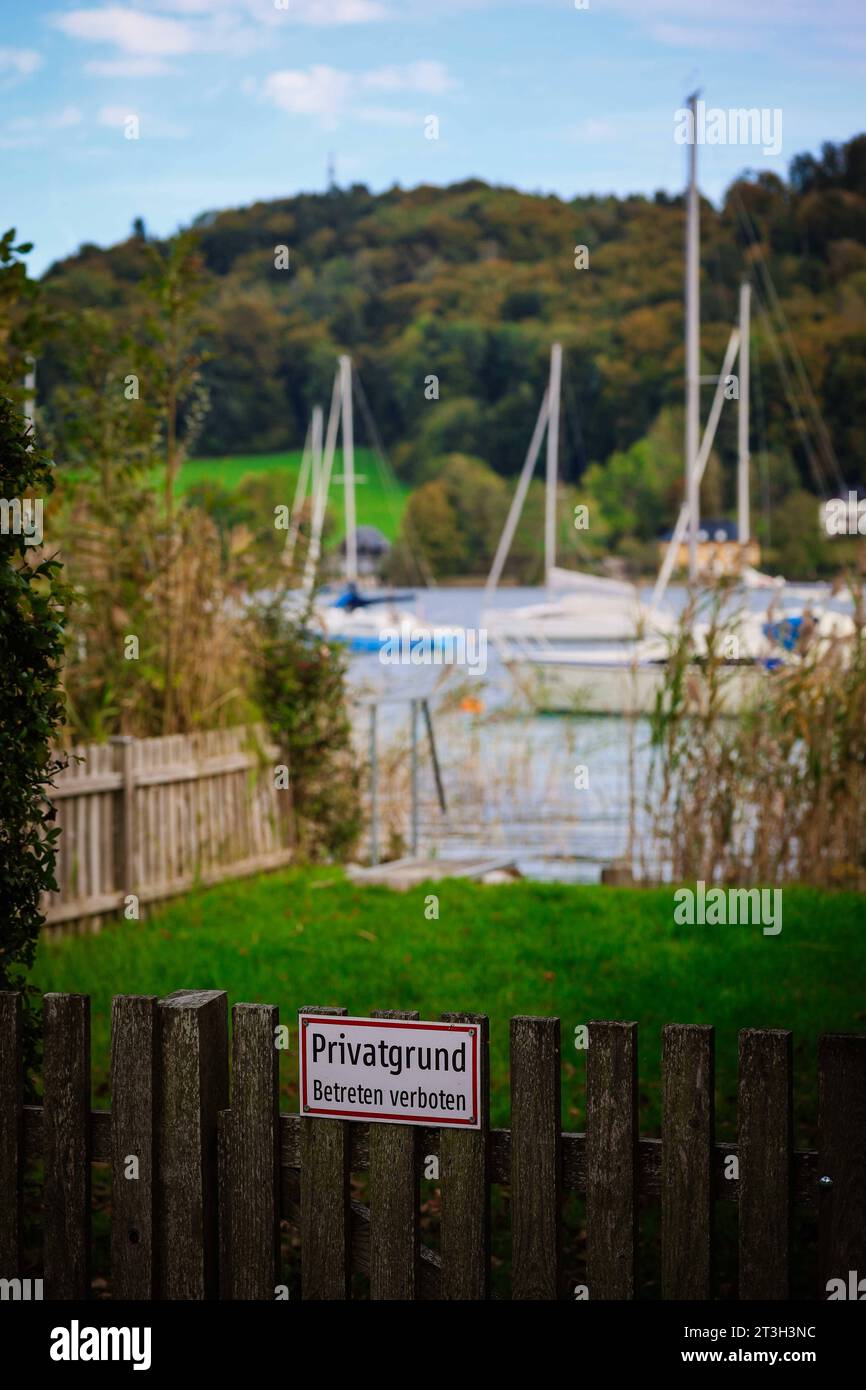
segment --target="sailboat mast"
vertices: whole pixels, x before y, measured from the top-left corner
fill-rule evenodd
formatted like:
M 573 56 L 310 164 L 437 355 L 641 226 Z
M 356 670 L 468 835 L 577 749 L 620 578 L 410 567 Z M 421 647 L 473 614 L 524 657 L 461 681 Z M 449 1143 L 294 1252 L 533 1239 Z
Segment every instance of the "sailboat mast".
M 750 538 L 750 503 L 749 492 L 750 474 L 749 429 L 750 360 L 749 345 L 750 323 L 750 284 L 744 281 L 740 287 L 739 310 L 740 343 L 739 350 L 738 415 L 738 540 L 741 547 L 746 545 Z
M 313 496 L 313 511 L 310 537 L 305 566 L 303 585 L 306 594 L 312 592 L 321 552 L 321 542 L 340 417 L 342 378 L 342 369 L 339 365 L 334 377 L 324 450 L 319 464 Z M 315 465 L 315 440 L 313 446 L 313 465 Z
M 549 386 L 549 404 L 546 465 L 545 527 L 545 581 L 549 586 L 556 561 L 556 510 L 557 492 L 562 349 L 560 343 L 554 343 L 551 348 Z
M 340 367 L 342 422 L 343 470 L 346 541 L 346 580 L 354 583 L 358 578 L 354 458 L 351 364 L 350 356 L 340 356 Z
M 36 360 L 34 356 L 28 354 L 27 361 L 27 370 L 24 382 L 26 397 L 24 405 L 24 414 L 28 427 L 31 431 L 35 427 L 36 389 Z M 28 450 L 32 448 L 32 444 L 28 444 Z
M 311 430 L 311 474 L 312 480 L 311 495 L 314 500 L 318 492 L 322 464 L 323 436 L 323 411 L 321 406 L 317 404 L 313 408 Z
M 697 540 L 700 513 L 699 484 L 695 467 L 699 444 L 699 412 L 700 408 L 699 351 L 700 318 L 699 295 L 699 204 L 697 184 L 697 92 L 687 99 L 692 115 L 692 139 L 689 146 L 687 210 L 685 300 L 685 346 L 686 368 L 685 399 L 686 412 L 685 444 L 686 496 L 688 509 L 689 579 L 694 580 L 697 574 Z

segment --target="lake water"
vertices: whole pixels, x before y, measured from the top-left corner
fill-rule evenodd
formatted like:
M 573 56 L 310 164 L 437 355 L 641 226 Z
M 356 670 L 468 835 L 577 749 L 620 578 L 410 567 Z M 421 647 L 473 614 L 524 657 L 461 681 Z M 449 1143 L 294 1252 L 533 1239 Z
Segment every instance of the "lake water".
M 651 754 L 649 721 L 594 716 L 537 714 L 526 705 L 492 646 L 488 646 L 486 674 L 470 674 L 465 667 L 384 665 L 377 654 L 352 656 L 350 663 L 350 688 L 357 701 L 353 718 L 359 756 L 366 760 L 370 748 L 368 699 L 382 700 L 378 714 L 380 846 L 391 853 L 408 852 L 410 788 L 410 697 L 426 697 L 429 701 L 447 805 L 445 815 L 439 806 L 427 738 L 419 718 L 419 849 L 443 857 L 464 857 L 483 851 L 511 857 L 525 876 L 568 881 L 598 882 L 603 867 L 625 857 L 644 873 L 659 874 L 664 868 L 652 851 L 649 818 L 644 809 Z M 485 596 L 482 588 L 443 588 L 417 592 L 415 608 L 421 621 L 478 630 Z M 545 599 L 542 588 L 505 588 L 495 594 L 496 607 L 517 607 Z M 664 604 L 673 614 L 681 611 L 687 596 L 683 586 L 670 586 Z M 770 600 L 766 591 L 750 594 L 750 607 L 763 611 Z M 827 600 L 826 590 L 803 588 L 797 594 Z M 404 841 L 388 845 L 392 831 Z M 844 598 L 827 606 L 844 607 Z
M 377 655 L 353 655 L 350 662 L 350 688 L 359 701 L 374 698 L 389 701 L 379 706 L 380 798 L 383 827 L 379 843 L 388 846 L 388 825 L 395 826 L 408 838 L 410 697 L 425 696 L 429 701 L 447 805 L 445 816 L 439 807 L 426 733 L 420 719 L 419 800 L 420 848 L 442 857 L 461 857 L 481 850 L 511 857 L 527 877 L 596 882 L 603 866 L 625 855 L 629 849 L 630 761 L 634 766 L 636 787 L 645 783 L 649 738 L 647 722 L 571 715 L 538 715 L 526 706 L 493 648 L 488 646 L 486 673 L 473 675 L 464 668 L 383 665 Z M 479 588 L 447 588 L 418 592 L 416 609 L 420 618 L 432 624 L 479 628 L 484 591 Z M 495 598 L 498 607 L 516 607 L 544 599 L 542 588 L 502 589 Z M 359 704 L 354 715 L 358 752 L 366 757 L 369 746 L 369 709 Z

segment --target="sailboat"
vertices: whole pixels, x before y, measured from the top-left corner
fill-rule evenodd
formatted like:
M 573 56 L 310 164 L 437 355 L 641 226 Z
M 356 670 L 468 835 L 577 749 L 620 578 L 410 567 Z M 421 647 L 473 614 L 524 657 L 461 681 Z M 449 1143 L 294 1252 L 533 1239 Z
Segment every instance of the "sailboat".
M 349 355 L 340 356 L 335 376 L 327 429 L 323 441 L 323 414 L 320 407 L 315 407 L 297 481 L 286 545 L 289 559 L 297 539 L 300 517 L 308 486 L 312 497 L 311 534 L 305 562 L 302 590 L 296 601 L 306 602 L 312 592 L 321 556 L 321 539 L 332 476 L 338 433 L 342 442 L 345 540 L 343 581 L 336 591 L 321 590 L 313 610 L 324 637 L 357 653 L 378 653 L 396 649 L 413 654 L 431 653 L 452 662 L 465 647 L 465 630 L 457 627 L 432 627 L 424 622 L 413 606 L 415 594 L 360 587 L 356 515 L 352 365 Z
M 660 609 L 652 610 L 643 602 L 636 586 L 626 581 L 561 567 L 556 564 L 556 520 L 562 351 L 560 343 L 553 343 L 550 356 L 549 380 L 508 515 L 487 580 L 481 623 L 507 663 L 519 656 L 539 655 L 577 643 L 608 646 L 632 639 L 638 631 L 659 635 L 671 631 L 673 621 Z M 549 595 L 544 601 L 511 608 L 496 608 L 493 603 L 546 431 L 545 525 L 545 584 Z
M 651 713 L 666 680 L 674 618 L 661 607 L 681 544 L 687 543 L 690 581 L 697 580 L 697 549 L 700 532 L 700 485 L 711 451 L 725 398 L 724 388 L 736 360 L 739 368 L 738 423 L 737 536 L 743 555 L 750 538 L 749 493 L 749 380 L 750 284 L 741 285 L 737 326 L 732 329 L 702 439 L 699 415 L 699 215 L 696 143 L 689 147 L 685 288 L 686 352 L 686 423 L 684 448 L 687 491 L 648 605 L 633 589 L 586 575 L 575 580 L 575 593 L 560 601 L 521 610 L 506 623 L 489 614 L 490 634 L 518 686 L 539 709 L 632 716 Z M 791 657 L 783 633 L 791 629 L 749 609 L 748 598 L 756 590 L 769 590 L 771 607 L 779 609 L 796 594 L 786 594 L 785 582 L 743 565 L 739 573 L 738 655 L 726 658 L 720 687 L 722 712 L 739 714 L 765 691 L 769 672 Z M 707 694 L 702 672 L 707 658 L 707 625 L 697 624 L 691 632 L 692 650 L 688 687 L 697 708 Z M 555 430 L 548 432 L 548 485 L 546 541 L 549 586 L 553 569 L 551 510 L 553 495 Z M 820 631 L 839 632 L 839 615 L 813 611 Z M 548 395 L 554 400 L 553 370 Z M 698 96 L 688 98 L 693 114 Z

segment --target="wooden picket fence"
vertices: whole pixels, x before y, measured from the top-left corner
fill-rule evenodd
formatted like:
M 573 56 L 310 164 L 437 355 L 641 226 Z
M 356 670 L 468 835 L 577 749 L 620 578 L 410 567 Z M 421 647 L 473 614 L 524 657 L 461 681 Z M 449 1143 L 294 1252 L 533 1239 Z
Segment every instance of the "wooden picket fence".
M 123 908 L 131 894 L 143 905 L 188 891 L 192 888 L 277 867 L 291 860 L 289 792 L 276 787 L 274 772 L 277 752 L 260 726 L 241 726 L 192 734 L 140 739 L 118 736 L 107 743 L 77 747 L 67 769 L 60 774 L 50 792 L 61 831 L 56 873 L 59 892 L 46 895 L 44 906 L 48 925 L 98 920 Z
M 350 1298 L 353 1271 L 367 1276 L 372 1299 L 483 1299 L 490 1296 L 490 1184 L 509 1185 L 513 1299 L 574 1298 L 563 1282 L 562 1198 L 576 1192 L 586 1200 L 586 1282 L 590 1300 L 635 1298 L 639 1200 L 647 1195 L 661 1201 L 662 1297 L 706 1300 L 713 1294 L 713 1233 L 716 1202 L 739 1205 L 739 1298 L 787 1299 L 792 1222 L 800 1205 L 814 1211 L 819 1229 L 815 1295 L 826 1298 L 826 1281 L 866 1267 L 866 1035 L 823 1035 L 819 1044 L 819 1150 L 795 1152 L 792 1139 L 792 1034 L 751 1028 L 740 1033 L 738 1144 L 714 1142 L 714 1035 L 712 1027 L 668 1025 L 662 1034 L 662 1140 L 638 1136 L 637 1025 L 601 1021 L 589 1024 L 586 1133 L 562 1133 L 560 1114 L 560 1023 L 556 1018 L 518 1017 L 511 1020 L 511 1129 L 489 1129 L 488 1024 L 476 1015 L 447 1014 L 443 1019 L 482 1023 L 484 1122 L 479 1132 L 305 1118 L 278 1113 L 277 1008 L 241 1003 L 232 1008 L 231 1103 L 229 1088 L 227 995 L 220 991 L 182 991 L 164 998 L 119 995 L 112 1004 L 111 1112 L 91 1111 L 89 999 L 81 995 L 48 994 L 44 1001 L 44 1086 L 42 1106 L 22 1106 L 21 1005 L 18 994 L 0 994 L 0 1278 L 21 1277 L 22 1175 L 27 1160 L 41 1159 L 44 1185 L 43 1272 L 46 1298 L 75 1299 L 90 1293 L 90 1163 L 112 1165 L 110 1290 L 115 1299 L 272 1299 L 280 1280 L 280 1220 L 299 1231 L 303 1299 Z M 420 1245 L 418 1178 L 432 1155 L 438 1157 L 441 1215 L 439 1251 Z M 351 1199 L 350 1174 L 368 1173 L 369 1205 Z M 132 1155 L 139 1161 L 136 1181 L 124 1177 Z

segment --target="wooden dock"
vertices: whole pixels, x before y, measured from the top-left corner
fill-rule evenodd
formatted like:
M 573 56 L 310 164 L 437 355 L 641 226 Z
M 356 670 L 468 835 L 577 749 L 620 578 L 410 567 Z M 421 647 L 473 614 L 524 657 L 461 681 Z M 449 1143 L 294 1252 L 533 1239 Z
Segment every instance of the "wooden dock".
M 406 891 L 422 883 L 449 878 L 468 878 L 488 884 L 510 882 L 522 877 L 512 857 L 502 855 L 465 858 L 437 858 L 413 856 L 371 866 L 348 865 L 346 871 L 349 878 L 355 883 L 386 886 L 398 891 Z

